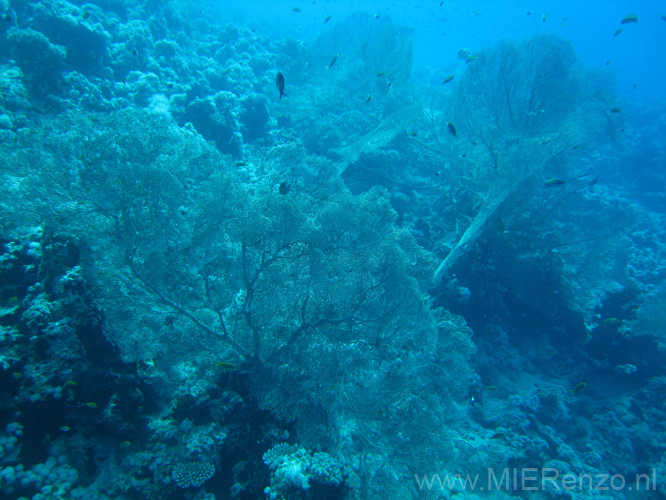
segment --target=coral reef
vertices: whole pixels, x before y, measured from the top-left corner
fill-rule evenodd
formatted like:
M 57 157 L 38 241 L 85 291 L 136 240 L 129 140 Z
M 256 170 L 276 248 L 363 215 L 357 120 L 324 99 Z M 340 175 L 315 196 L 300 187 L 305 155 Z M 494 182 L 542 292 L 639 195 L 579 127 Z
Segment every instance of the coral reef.
M 583 67 L 568 41 L 551 34 L 460 53 L 466 69 L 453 79 L 434 70 L 412 70 L 415 31 L 381 15 L 358 14 L 318 24 L 323 33 L 312 42 L 275 38 L 236 24 L 220 25 L 209 8 L 178 2 L 0 2 L 0 232 L 0 496 L 13 499 L 233 499 L 516 498 L 517 491 L 472 492 L 461 482 L 448 487 L 444 477 L 540 466 L 566 475 L 616 473 L 627 477 L 666 472 L 664 309 L 666 302 L 666 250 L 662 194 L 661 108 L 654 104 L 626 123 L 608 73 Z M 562 480 L 539 492 L 539 498 L 628 498 L 623 491 L 563 493 Z M 274 77 L 283 72 L 289 97 L 280 99 Z
M 271 484 L 264 491 L 268 499 L 279 499 L 292 498 L 290 491 L 308 490 L 313 489 L 312 495 L 315 499 L 330 495 L 342 495 L 342 493 L 324 492 L 329 487 L 340 488 L 344 485 L 346 474 L 341 464 L 325 452 L 310 453 L 300 446 L 290 445 L 283 443 L 277 445 L 266 452 L 263 457 L 264 461 L 271 471 Z

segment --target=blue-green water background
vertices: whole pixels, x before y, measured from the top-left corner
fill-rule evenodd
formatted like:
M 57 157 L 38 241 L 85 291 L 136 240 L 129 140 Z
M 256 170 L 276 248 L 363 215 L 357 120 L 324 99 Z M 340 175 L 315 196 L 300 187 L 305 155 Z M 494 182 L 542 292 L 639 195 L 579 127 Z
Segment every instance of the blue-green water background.
M 603 2 L 566 0 L 561 2 L 487 1 L 456 2 L 444 1 L 441 7 L 437 1 L 399 2 L 369 1 L 365 2 L 323 1 L 298 3 L 262 1 L 244 3 L 221 1 L 200 4 L 202 9 L 227 22 L 236 21 L 276 38 L 294 35 L 311 42 L 326 28 L 322 21 L 329 15 L 338 20 L 358 11 L 386 15 L 416 29 L 414 57 L 415 66 L 428 65 L 453 71 L 461 65 L 456 55 L 459 48 L 482 49 L 508 37 L 521 40 L 539 33 L 557 33 L 572 42 L 580 58 L 589 66 L 601 68 L 608 64 L 614 71 L 618 79 L 618 91 L 623 98 L 644 100 L 661 99 L 666 85 L 666 63 L 663 57 L 663 48 L 666 44 L 663 15 L 664 5 L 659 0 L 634 2 L 613 0 Z M 621 34 L 614 38 L 615 31 L 622 26 L 619 21 L 629 14 L 636 14 L 639 18 L 639 24 L 625 26 Z M 295 6 L 302 8 L 302 12 L 296 13 L 291 9 Z

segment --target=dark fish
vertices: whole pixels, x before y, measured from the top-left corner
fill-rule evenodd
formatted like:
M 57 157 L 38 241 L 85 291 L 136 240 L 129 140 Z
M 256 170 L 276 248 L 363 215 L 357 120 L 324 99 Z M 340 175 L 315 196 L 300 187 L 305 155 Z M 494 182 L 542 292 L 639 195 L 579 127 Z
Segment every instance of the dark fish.
M 613 36 L 615 37 L 619 35 L 623 30 L 623 28 L 618 28 L 615 32 Z
M 327 69 L 329 69 L 335 64 L 338 59 L 339 55 L 337 54 L 335 55 L 334 55 L 331 61 L 327 67 Z
M 325 18 L 324 23 L 325 24 L 330 20 L 332 16 L 330 15 L 329 15 Z
M 454 74 L 450 74 L 450 75 L 446 77 L 443 81 L 443 84 L 446 84 L 450 82 L 454 79 L 456 75 Z
M 571 391 L 571 394 L 574 396 L 578 395 L 578 394 L 586 388 L 587 384 L 588 383 L 583 382 L 579 382 Z
M 610 110 L 611 113 L 616 114 L 620 113 L 623 111 L 620 108 L 616 107 L 612 108 Z
M 86 11 L 85 10 L 82 14 L 82 18 L 85 19 L 86 19 L 90 16 L 90 12 Z
M 450 134 L 457 138 L 458 137 L 457 132 L 453 124 L 449 122 L 447 122 L 446 127 L 447 125 L 447 130 L 448 130 Z
M 365 102 L 368 103 L 371 101 L 372 96 L 373 95 L 369 94 L 368 95 Z
M 621 24 L 625 24 L 636 23 L 638 22 L 638 18 L 637 15 L 633 14 L 631 14 L 626 16 L 621 20 Z
M 468 63 L 479 58 L 479 55 L 474 53 L 469 49 L 464 48 L 459 50 L 458 54 L 458 58 Z
M 298 13 L 302 12 L 302 9 L 299 7 L 294 7 L 293 6 L 292 11 Z
M 562 179 L 556 178 L 548 178 L 543 184 L 547 187 L 551 187 L 560 186 L 566 184 L 566 181 Z
M 280 194 L 285 195 L 289 193 L 291 189 L 291 187 L 287 182 L 283 181 L 284 182 L 281 182 L 278 189 Z
M 282 73 L 278 72 L 276 76 L 276 86 L 280 93 L 280 95 L 279 100 L 282 96 L 289 97 L 284 91 L 285 85 L 284 77 Z

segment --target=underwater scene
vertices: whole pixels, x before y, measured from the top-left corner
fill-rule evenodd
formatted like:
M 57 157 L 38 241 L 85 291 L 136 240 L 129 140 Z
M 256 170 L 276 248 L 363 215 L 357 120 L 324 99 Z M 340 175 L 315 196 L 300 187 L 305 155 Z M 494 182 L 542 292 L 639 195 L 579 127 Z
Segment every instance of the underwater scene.
M 0 0 L 0 500 L 363 500 L 367 499 L 614 500 L 666 499 L 666 3 L 662 1 L 424 0 L 412 1 L 230 0 Z

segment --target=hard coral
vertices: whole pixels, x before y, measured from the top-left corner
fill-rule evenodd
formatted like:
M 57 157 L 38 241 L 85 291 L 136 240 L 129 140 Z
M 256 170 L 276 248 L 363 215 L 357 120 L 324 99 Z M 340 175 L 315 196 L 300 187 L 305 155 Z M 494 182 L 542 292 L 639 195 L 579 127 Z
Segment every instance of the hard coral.
M 182 489 L 191 488 L 197 488 L 201 486 L 214 475 L 215 471 L 214 465 L 210 463 L 192 461 L 194 462 L 186 462 L 177 464 L 172 471 L 172 478 L 177 486 Z

